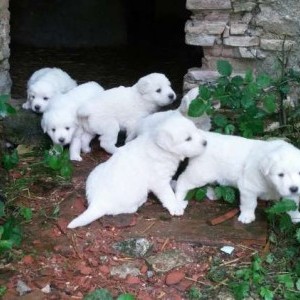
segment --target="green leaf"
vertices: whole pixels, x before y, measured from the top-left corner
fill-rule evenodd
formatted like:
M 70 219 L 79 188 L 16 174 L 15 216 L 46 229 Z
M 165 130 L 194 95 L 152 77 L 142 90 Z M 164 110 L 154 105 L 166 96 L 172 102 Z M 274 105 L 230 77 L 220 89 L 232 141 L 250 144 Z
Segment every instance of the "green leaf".
M 266 287 L 261 287 L 260 290 L 260 296 L 265 300 L 270 300 L 274 299 L 274 293 Z
M 60 174 L 63 178 L 67 179 L 71 178 L 73 171 L 72 165 L 69 163 L 64 165 L 63 165 L 60 170 Z
M 237 86 L 240 86 L 244 84 L 244 80 L 243 77 L 242 77 L 238 75 L 236 76 L 235 76 L 231 79 L 231 83 Z
M 244 94 L 241 99 L 241 103 L 244 108 L 248 108 L 254 104 L 253 97 L 252 98 L 250 94 Z
M 4 202 L 0 201 L 0 218 L 4 216 L 5 216 L 5 206 Z
M 207 86 L 203 85 L 204 86 L 200 86 L 199 89 L 199 94 L 202 99 L 207 101 L 208 100 L 211 98 L 211 92 Z
M 96 289 L 95 291 L 91 292 L 82 299 L 86 300 L 113 300 L 113 298 L 110 292 L 106 289 Z
M 296 288 L 299 292 L 300 290 L 300 278 L 298 278 L 296 282 Z
M 253 78 L 254 79 L 252 70 L 248 69 L 245 74 L 245 81 L 248 83 L 253 82 Z
M 248 282 L 242 282 L 240 283 L 235 283 L 230 285 L 231 291 L 232 291 L 234 295 L 236 300 L 242 300 L 249 296 L 250 286 Z
M 8 154 L 4 154 L 2 158 L 2 163 L 3 167 L 7 170 L 13 169 L 19 162 L 19 158 L 18 153 L 16 149 L 14 149 L 12 153 Z
M 188 192 L 186 196 L 185 195 L 185 200 L 190 200 L 194 198 L 195 194 L 195 193 L 197 189 L 193 189 L 189 191 Z
M 268 94 L 270 95 L 266 95 L 263 99 L 263 105 L 266 111 L 270 113 L 274 113 L 276 109 L 276 98 L 274 94 Z
M 7 288 L 4 286 L 0 286 L 0 297 L 4 296 L 6 292 Z
M 234 203 L 234 202 L 236 198 L 235 193 L 235 189 L 231 187 L 224 187 L 223 197 L 226 202 L 230 203 Z
M 201 188 L 199 188 L 196 190 L 195 197 L 196 200 L 201 201 L 206 197 L 207 188 L 205 187 Z
M 232 74 L 232 68 L 231 64 L 227 61 L 223 60 L 219 60 L 218 62 L 217 60 L 217 69 L 220 74 L 220 75 L 228 77 Z
M 300 228 L 297 228 L 295 235 L 297 241 L 300 243 Z
M 128 294 L 128 293 L 126 294 L 122 294 L 116 298 L 118 299 L 116 300 L 135 300 L 135 298 L 132 294 Z
M 27 221 L 28 221 L 32 219 L 32 209 L 27 207 L 20 207 L 20 215 Z
M 286 288 L 290 289 L 294 288 L 294 283 L 291 275 L 289 274 L 280 274 L 282 275 L 277 275 L 277 279 L 279 283 L 283 284 Z
M 265 88 L 269 86 L 270 86 L 271 82 L 271 77 L 266 74 L 261 74 L 257 76 L 256 80 L 256 84 L 261 88 Z
M 230 135 L 234 134 L 235 130 L 235 126 L 233 124 L 229 124 L 225 126 L 224 131 L 225 134 Z
M 270 208 L 266 210 L 268 212 L 266 213 L 274 214 L 278 214 L 289 211 L 293 211 L 297 209 L 297 207 L 296 203 L 292 200 L 284 198 L 281 201 L 277 202 Z
M 197 99 L 196 99 L 192 101 L 189 107 L 188 114 L 189 116 L 194 117 L 198 117 L 202 115 L 206 112 L 207 106 L 208 105 L 201 100 Z
M 2 239 L 4 240 L 8 240 L 12 242 L 13 246 L 19 246 L 21 242 L 22 238 L 22 234 L 21 231 L 20 226 L 16 221 L 14 218 L 10 217 L 3 225 L 4 233 L 3 231 Z
M 228 124 L 228 120 L 225 116 L 220 114 L 216 114 L 213 118 L 213 120 L 214 124 L 215 124 L 219 127 L 223 128 L 224 127 Z
M 12 249 L 13 245 L 14 244 L 12 240 L 0 240 L 0 253 L 1 253 L 8 250 Z

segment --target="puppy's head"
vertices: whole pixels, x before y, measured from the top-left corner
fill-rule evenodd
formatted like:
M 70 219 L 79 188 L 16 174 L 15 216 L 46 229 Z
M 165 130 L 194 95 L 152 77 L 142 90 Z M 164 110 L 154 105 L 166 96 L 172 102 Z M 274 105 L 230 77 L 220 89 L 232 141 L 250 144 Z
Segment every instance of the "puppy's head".
M 300 150 L 286 143 L 284 143 L 266 155 L 266 156 L 261 163 L 260 167 L 263 174 L 266 178 L 274 187 L 280 195 L 282 197 L 287 197 L 291 196 L 300 195 Z
M 205 132 L 196 128 L 196 126 L 189 120 L 182 116 L 178 114 L 171 117 L 156 128 L 154 132 L 156 144 L 161 148 L 167 151 L 176 155 L 181 160 L 187 157 L 191 157 L 195 156 L 200 155 L 205 151 L 207 143 L 205 136 Z
M 43 81 L 39 81 L 28 87 L 27 92 L 27 97 L 30 103 L 31 107 L 32 110 L 38 113 L 43 113 L 46 109 L 48 105 L 50 100 L 56 95 L 57 95 L 57 92 L 52 85 L 48 82 Z
M 171 86 L 170 82 L 166 76 L 160 73 L 152 73 L 139 79 L 136 85 L 138 91 L 142 96 L 144 100 L 151 102 L 158 106 L 164 106 L 173 103 L 176 99 L 176 95 Z
M 70 144 L 71 141 L 74 135 L 75 130 L 77 129 L 77 125 L 76 118 L 73 114 L 55 110 L 47 110 L 43 115 L 41 122 L 42 130 L 49 135 L 52 140 L 54 144 L 59 144 L 64 146 Z

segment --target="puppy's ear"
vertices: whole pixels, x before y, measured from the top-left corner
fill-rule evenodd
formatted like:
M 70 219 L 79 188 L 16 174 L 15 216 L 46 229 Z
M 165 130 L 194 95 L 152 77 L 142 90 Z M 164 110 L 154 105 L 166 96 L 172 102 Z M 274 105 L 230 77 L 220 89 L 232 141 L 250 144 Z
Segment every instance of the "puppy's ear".
M 140 94 L 144 94 L 148 92 L 150 87 L 150 83 L 149 80 L 145 79 L 146 78 L 143 78 L 139 79 L 139 80 L 136 85 L 137 89 Z
M 44 117 L 42 117 L 41 121 L 41 125 L 43 132 L 44 133 L 48 132 L 47 131 L 46 121 Z
M 265 176 L 269 175 L 271 170 L 274 165 L 279 159 L 279 157 L 275 155 L 273 154 L 275 153 L 269 153 L 264 157 L 260 163 L 260 167 L 259 165 L 260 170 Z
M 184 96 L 181 101 L 179 108 L 179 111 L 184 114 L 187 113 L 189 106 L 190 103 L 189 100 L 187 96 Z
M 174 145 L 174 138 L 171 132 L 167 130 L 163 129 L 161 130 L 157 130 L 156 134 L 155 139 L 156 144 L 163 149 L 168 151 L 172 150 L 172 149 Z

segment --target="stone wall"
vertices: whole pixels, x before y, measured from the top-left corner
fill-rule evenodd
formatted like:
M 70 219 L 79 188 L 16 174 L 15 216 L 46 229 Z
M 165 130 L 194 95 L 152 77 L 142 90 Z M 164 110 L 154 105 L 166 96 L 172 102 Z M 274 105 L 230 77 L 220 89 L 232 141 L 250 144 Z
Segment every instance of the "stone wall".
M 10 16 L 8 8 L 9 0 L 0 0 L 0 95 L 10 93 L 11 83 L 9 72 L 9 62 L 10 50 L 9 46 L 10 38 L 9 33 L 10 29 L 9 22 Z
M 186 0 L 186 8 L 192 12 L 191 18 L 186 23 L 185 29 L 186 35 L 186 43 L 190 45 L 195 45 L 203 47 L 204 56 L 201 69 L 190 69 L 184 80 L 184 89 L 187 90 L 199 83 L 212 80 L 216 75 L 216 61 L 220 59 L 226 59 L 232 64 L 235 72 L 242 73 L 248 68 L 253 69 L 256 73 L 265 72 L 273 74 L 278 70 L 277 58 L 282 51 L 284 39 L 285 50 L 290 51 L 289 58 L 289 64 L 299 70 L 300 68 L 300 20 L 299 16 L 300 8 L 300 1 L 288 0 Z

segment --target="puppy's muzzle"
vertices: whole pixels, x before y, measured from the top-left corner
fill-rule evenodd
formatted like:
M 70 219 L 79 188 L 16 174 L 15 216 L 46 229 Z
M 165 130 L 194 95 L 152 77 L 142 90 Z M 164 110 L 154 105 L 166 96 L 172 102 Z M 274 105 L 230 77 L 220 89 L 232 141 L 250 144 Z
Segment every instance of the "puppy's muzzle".
M 40 105 L 35 105 L 34 108 L 35 111 L 38 112 L 40 111 L 41 107 Z
M 63 145 L 65 141 L 65 138 L 59 138 L 58 141 L 61 142 L 59 143 Z
M 299 188 L 296 186 L 292 186 L 289 188 L 290 192 L 294 194 L 298 192 Z

